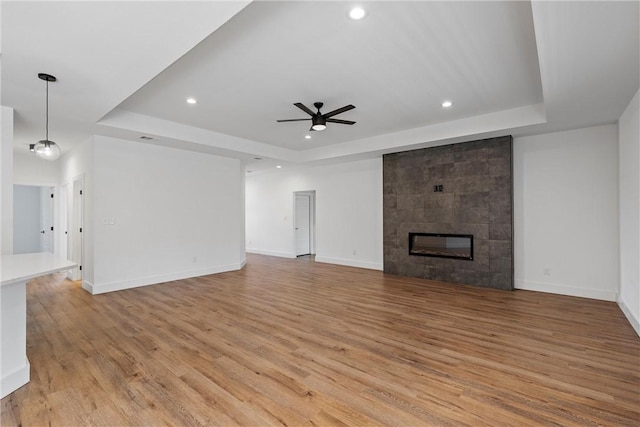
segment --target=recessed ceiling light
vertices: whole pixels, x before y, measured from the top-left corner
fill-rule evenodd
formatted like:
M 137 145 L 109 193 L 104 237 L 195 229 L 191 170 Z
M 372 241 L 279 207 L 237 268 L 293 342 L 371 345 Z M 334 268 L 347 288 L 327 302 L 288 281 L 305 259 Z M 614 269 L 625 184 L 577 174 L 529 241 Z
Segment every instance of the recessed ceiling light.
M 283 167 L 281 165 L 277 165 L 276 168 L 280 169 Z
M 253 159 L 258 161 L 263 159 L 260 157 L 254 157 Z
M 189 98 L 187 98 L 186 101 L 188 104 L 196 104 L 197 102 L 197 100 L 195 98 L 191 97 Z
M 309 135 L 305 135 L 305 139 L 311 139 L 311 136 Z
M 450 101 L 449 100 L 442 102 L 441 106 L 444 108 L 448 108 L 452 106 L 454 104 Z
M 349 12 L 349 17 L 353 20 L 359 20 L 365 17 L 366 16 L 366 12 L 363 8 L 359 7 L 353 7 Z

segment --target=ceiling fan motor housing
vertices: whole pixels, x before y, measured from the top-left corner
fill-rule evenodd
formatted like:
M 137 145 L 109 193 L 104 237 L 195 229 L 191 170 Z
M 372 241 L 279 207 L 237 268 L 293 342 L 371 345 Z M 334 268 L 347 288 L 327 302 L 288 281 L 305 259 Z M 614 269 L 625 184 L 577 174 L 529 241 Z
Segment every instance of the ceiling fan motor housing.
M 312 125 L 314 126 L 318 125 L 322 125 L 326 126 L 326 120 L 323 116 L 319 115 L 314 115 L 312 118 Z

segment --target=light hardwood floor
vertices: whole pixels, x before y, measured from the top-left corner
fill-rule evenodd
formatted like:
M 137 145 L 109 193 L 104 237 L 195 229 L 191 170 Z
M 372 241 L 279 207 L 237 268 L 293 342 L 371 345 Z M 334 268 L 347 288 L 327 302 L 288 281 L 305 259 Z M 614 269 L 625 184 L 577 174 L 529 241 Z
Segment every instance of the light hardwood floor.
M 615 303 L 523 291 L 506 292 L 385 275 L 381 272 L 296 260 L 250 255 L 244 270 L 95 296 L 88 295 L 79 285 L 54 274 L 28 284 L 28 354 L 31 364 L 31 382 L 2 400 L 2 426 L 159 425 L 279 425 L 356 426 L 375 425 L 409 426 L 430 425 L 640 425 L 640 340 Z

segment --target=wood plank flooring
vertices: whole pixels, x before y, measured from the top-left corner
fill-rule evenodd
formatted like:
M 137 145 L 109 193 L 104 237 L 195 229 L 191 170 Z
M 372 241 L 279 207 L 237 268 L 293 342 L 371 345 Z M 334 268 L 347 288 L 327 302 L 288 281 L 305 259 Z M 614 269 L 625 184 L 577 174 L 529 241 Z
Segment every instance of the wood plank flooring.
M 344 426 L 576 425 L 640 426 L 640 340 L 615 303 L 524 291 L 506 292 L 385 275 L 381 272 L 296 260 L 250 255 L 244 270 L 94 296 L 57 274 L 28 283 L 28 354 L 31 364 L 31 382 L 2 400 L 1 426 L 169 425 L 180 426 L 289 425 Z

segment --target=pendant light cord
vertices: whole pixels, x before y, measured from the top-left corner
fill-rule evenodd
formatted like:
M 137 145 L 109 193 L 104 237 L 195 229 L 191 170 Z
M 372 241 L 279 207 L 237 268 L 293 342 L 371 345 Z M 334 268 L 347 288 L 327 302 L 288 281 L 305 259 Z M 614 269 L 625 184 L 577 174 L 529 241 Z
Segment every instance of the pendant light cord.
M 46 140 L 45 145 L 47 146 L 51 144 L 49 144 L 48 131 L 48 109 L 49 105 L 48 92 L 49 81 L 47 79 L 46 82 L 46 118 L 45 122 L 46 136 Z
M 54 142 L 49 140 L 49 83 L 57 80 L 55 76 L 45 73 L 38 73 L 38 78 L 46 82 L 45 91 L 45 139 L 39 141 L 35 144 L 33 144 L 35 152 L 37 156 L 46 160 L 56 160 L 60 157 L 61 151 L 59 146 Z

